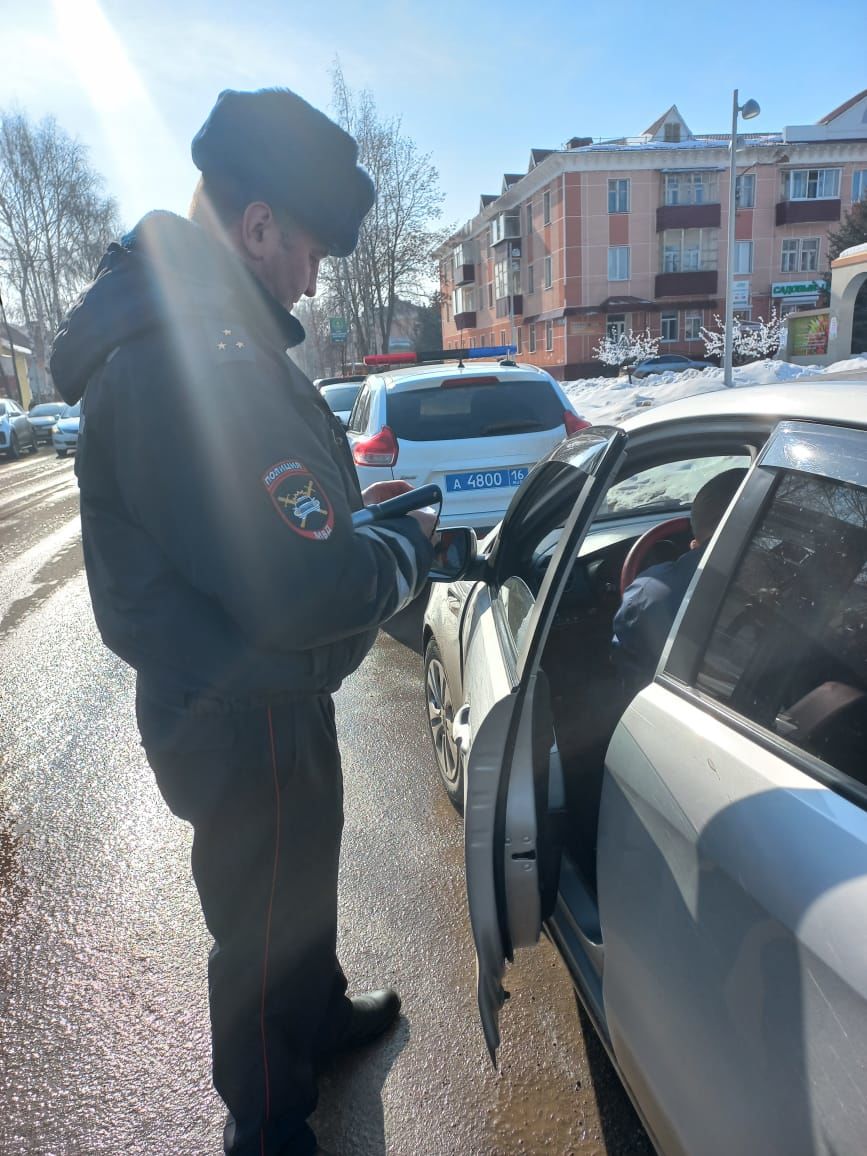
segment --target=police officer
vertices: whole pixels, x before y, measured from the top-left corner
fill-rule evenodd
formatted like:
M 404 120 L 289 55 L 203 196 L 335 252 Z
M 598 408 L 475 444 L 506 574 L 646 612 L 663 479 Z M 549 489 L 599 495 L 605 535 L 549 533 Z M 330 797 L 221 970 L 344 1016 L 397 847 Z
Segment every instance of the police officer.
M 77 461 L 86 569 L 95 616 L 105 643 L 137 671 L 137 720 L 148 759 L 170 809 L 193 824 L 192 869 L 214 946 L 208 963 L 214 1084 L 229 1108 L 224 1150 L 236 1156 L 317 1152 L 306 1118 L 316 1106 L 316 1065 L 329 1054 L 370 1041 L 397 1019 L 400 998 L 390 989 L 351 998 L 336 955 L 337 872 L 342 825 L 342 781 L 331 695 L 371 649 L 377 628 L 421 591 L 431 559 L 432 516 L 420 512 L 352 532 L 351 511 L 409 487 L 385 482 L 361 494 L 343 429 L 286 352 L 305 336 L 290 310 L 303 294 L 314 295 L 320 259 L 351 254 L 375 194 L 353 138 L 290 90 L 223 91 L 191 148 L 201 175 L 189 219 L 154 212 L 104 255 L 95 280 L 74 306 L 56 339 L 51 364 L 56 385 L 68 403 L 84 399 Z

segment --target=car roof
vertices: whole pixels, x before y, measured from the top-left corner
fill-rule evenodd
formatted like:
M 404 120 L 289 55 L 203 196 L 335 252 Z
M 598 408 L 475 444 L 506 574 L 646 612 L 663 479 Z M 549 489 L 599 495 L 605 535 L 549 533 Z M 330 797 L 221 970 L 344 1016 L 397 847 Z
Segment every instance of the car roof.
M 439 384 L 442 380 L 464 377 L 495 376 L 503 382 L 516 377 L 526 380 L 529 375 L 544 381 L 552 381 L 550 374 L 536 366 L 522 363 L 503 363 L 498 360 L 475 359 L 462 364 L 442 362 L 404 367 L 379 374 L 370 375 L 372 379 L 383 383 L 387 390 L 409 390 Z
M 625 419 L 622 424 L 624 429 L 631 433 L 665 423 L 712 417 L 766 418 L 772 422 L 789 419 L 861 426 L 867 425 L 867 380 L 854 378 L 849 380 L 793 382 L 771 385 L 724 388 L 662 404 Z

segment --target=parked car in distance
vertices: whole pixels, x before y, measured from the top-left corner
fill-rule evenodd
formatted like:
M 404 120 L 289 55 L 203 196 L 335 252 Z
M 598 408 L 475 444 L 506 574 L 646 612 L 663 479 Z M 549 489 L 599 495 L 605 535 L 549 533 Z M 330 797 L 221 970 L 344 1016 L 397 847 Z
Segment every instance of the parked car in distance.
M 55 424 L 52 431 L 52 443 L 58 457 L 65 457 L 70 450 L 75 451 L 78 439 L 80 416 L 80 401 L 74 405 L 64 407 Z
M 347 432 L 361 488 L 381 480 L 402 479 L 417 487 L 435 482 L 444 493 L 440 525 L 460 524 L 479 530 L 492 528 L 501 519 L 513 493 L 539 459 L 568 434 L 588 425 L 575 412 L 558 383 L 547 372 L 530 365 L 478 360 L 467 364 L 436 362 L 374 373 L 366 378 L 350 415 Z
M 699 369 L 714 368 L 713 363 L 671 353 L 648 358 L 634 365 L 627 370 L 631 379 L 639 380 L 653 374 L 668 372 L 677 373 L 690 369 Z
M 18 403 L 8 398 L 0 398 L 0 453 L 5 453 L 9 459 L 15 459 L 20 456 L 22 449 L 27 448 L 30 453 L 36 453 L 38 449 L 36 434 L 26 415 Z
M 867 1067 L 867 383 L 842 381 L 720 390 L 646 410 L 616 426 L 594 426 L 566 440 L 536 467 L 469 565 L 434 583 L 423 626 L 427 705 L 436 760 L 449 796 L 464 809 L 468 904 L 476 948 L 480 1016 L 492 1057 L 498 1048 L 506 961 L 548 932 L 657 1149 L 664 1156 L 781 1156 L 867 1152 L 867 1082 L 853 1076 Z M 702 555 L 653 673 L 631 682 L 612 645 L 612 623 L 625 584 L 649 563 L 652 545 L 666 538 L 677 554 L 689 548 L 691 501 L 705 481 L 736 466 L 748 470 Z
M 320 390 L 327 385 L 338 384 L 346 384 L 358 382 L 363 382 L 367 374 L 352 374 L 345 376 L 324 377 L 313 379 L 313 385 Z
M 321 395 L 337 418 L 346 425 L 364 379 L 363 377 L 358 381 L 347 383 L 343 382 L 328 384 L 321 387 L 320 391 Z
M 52 430 L 58 417 L 66 407 L 63 402 L 48 402 L 37 404 L 30 409 L 27 415 L 28 419 L 35 433 L 38 442 L 50 444 L 52 439 Z

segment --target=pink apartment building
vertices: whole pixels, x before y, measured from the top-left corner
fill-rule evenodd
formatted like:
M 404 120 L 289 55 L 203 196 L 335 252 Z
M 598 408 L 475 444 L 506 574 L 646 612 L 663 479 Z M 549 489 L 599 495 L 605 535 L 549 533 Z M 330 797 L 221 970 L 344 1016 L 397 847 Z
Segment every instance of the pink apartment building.
M 593 351 L 605 331 L 649 329 L 662 337 L 660 350 L 704 356 L 698 329 L 724 313 L 729 159 L 728 134 L 693 135 L 675 105 L 639 136 L 599 142 L 573 137 L 562 150 L 532 149 L 527 173 L 504 175 L 501 194 L 482 196 L 478 214 L 437 250 L 443 296 L 443 335 L 446 348 L 517 344 L 521 358 L 566 379 L 599 372 Z M 736 312 L 744 319 L 768 318 L 772 305 L 781 313 L 814 306 L 828 288 L 828 236 L 854 201 L 867 197 L 867 89 L 812 125 L 786 127 L 782 132 L 741 134 L 738 144 L 734 283 Z

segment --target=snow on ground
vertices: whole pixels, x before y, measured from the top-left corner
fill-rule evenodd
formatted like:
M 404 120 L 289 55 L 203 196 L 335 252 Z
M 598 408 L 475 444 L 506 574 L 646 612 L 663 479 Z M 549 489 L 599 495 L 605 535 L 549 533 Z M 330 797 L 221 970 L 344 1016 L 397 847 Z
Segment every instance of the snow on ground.
M 714 367 L 706 370 L 691 369 L 678 374 L 667 372 L 630 383 L 626 375 L 617 378 L 603 377 L 564 382 L 563 387 L 578 414 L 592 422 L 619 422 L 642 409 L 696 394 L 724 389 L 722 368 Z M 806 383 L 828 375 L 844 373 L 867 379 L 867 354 L 862 354 L 827 366 L 803 366 L 776 360 L 764 360 L 733 369 L 734 387 L 780 383 Z

